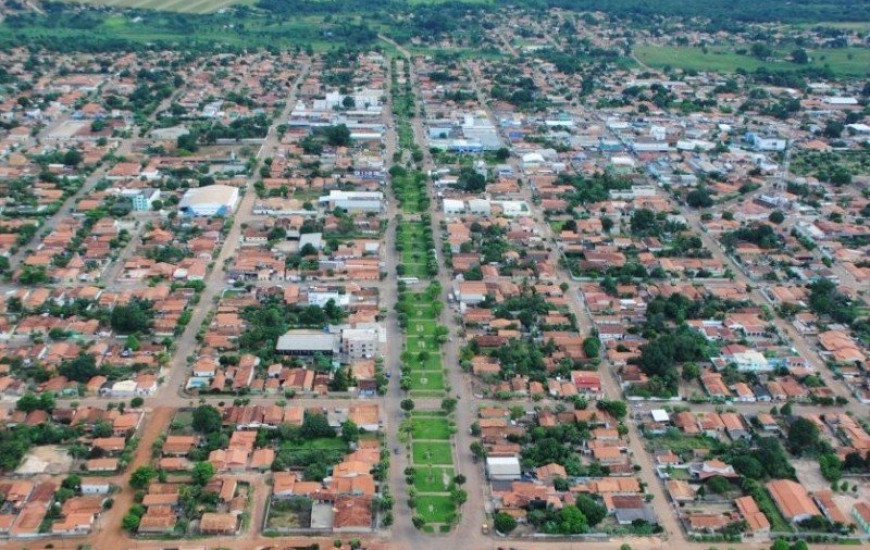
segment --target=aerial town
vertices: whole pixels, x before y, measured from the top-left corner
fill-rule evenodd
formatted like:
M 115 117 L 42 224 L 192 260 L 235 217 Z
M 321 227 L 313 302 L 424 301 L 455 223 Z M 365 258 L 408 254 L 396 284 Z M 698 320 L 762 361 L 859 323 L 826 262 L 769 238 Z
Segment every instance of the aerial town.
M 656 27 L 627 28 L 626 20 L 604 12 L 500 10 L 467 13 L 468 32 L 369 36 L 355 47 L 254 47 L 207 51 L 175 49 L 156 43 L 140 48 L 10 43 L 39 16 L 29 3 L 4 0 L 0 73 L 0 549 L 431 549 L 510 550 L 713 548 L 797 550 L 870 542 L 870 25 L 754 25 L 737 30 L 662 16 Z M 119 26 L 134 24 L 121 8 L 59 8 L 59 26 L 102 14 Z

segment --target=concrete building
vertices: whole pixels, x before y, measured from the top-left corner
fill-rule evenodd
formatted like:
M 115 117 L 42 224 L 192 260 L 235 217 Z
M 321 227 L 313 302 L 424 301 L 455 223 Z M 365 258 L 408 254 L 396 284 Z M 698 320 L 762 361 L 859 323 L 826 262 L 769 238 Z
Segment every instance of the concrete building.
M 179 204 L 179 211 L 183 214 L 193 216 L 229 215 L 234 211 L 239 201 L 239 188 L 222 185 L 211 185 L 203 187 L 190 189 L 184 195 Z
M 377 330 L 372 328 L 358 328 L 356 329 L 343 329 L 341 335 L 341 351 L 350 360 L 369 359 L 374 357 L 378 350 L 379 338 Z

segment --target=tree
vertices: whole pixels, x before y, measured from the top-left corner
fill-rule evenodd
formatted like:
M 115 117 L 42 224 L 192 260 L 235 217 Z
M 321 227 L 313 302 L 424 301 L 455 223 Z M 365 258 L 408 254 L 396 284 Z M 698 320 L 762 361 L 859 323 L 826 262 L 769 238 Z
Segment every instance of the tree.
M 627 407 L 624 401 L 616 400 L 608 400 L 602 399 L 597 402 L 596 407 L 600 410 L 607 412 L 616 419 L 619 420 L 623 419 L 627 413 Z
M 717 475 L 710 478 L 707 482 L 707 487 L 714 493 L 719 495 L 723 495 L 727 493 L 731 488 L 731 484 L 726 478 Z
M 131 532 L 135 532 L 138 528 L 140 521 L 140 517 L 131 513 L 124 516 L 122 520 L 122 528 L 127 531 Z
M 811 453 L 818 449 L 820 432 L 818 426 L 813 422 L 803 417 L 799 417 L 794 420 L 789 428 L 787 441 L 789 449 L 795 455 L 800 456 L 806 453 Z
M 504 512 L 500 512 L 495 515 L 494 522 L 494 526 L 496 531 L 503 534 L 507 534 L 513 531 L 517 526 L 517 521 L 510 515 Z
M 689 381 L 694 380 L 700 376 L 700 369 L 696 363 L 690 362 L 683 365 L 682 370 L 682 379 Z
M 407 399 L 402 400 L 400 404 L 401 409 L 407 413 L 411 412 L 414 408 L 415 404 L 413 400 L 409 398 L 405 398 Z
M 144 403 L 144 399 L 141 397 L 136 397 L 132 398 L 130 402 L 130 406 L 133 408 L 141 408 Z
M 72 167 L 76 166 L 82 162 L 83 156 L 81 152 L 75 149 L 68 149 L 64 155 L 63 160 L 63 164 L 66 166 Z
M 587 519 L 583 513 L 574 505 L 567 505 L 562 508 L 559 513 L 559 531 L 564 534 L 577 534 L 586 532 L 589 526 Z
M 328 472 L 326 464 L 319 462 L 313 462 L 306 466 L 303 472 L 304 479 L 307 481 L 322 481 L 328 474 Z
M 81 350 L 75 359 L 63 361 L 58 369 L 58 372 L 72 381 L 85 383 L 98 374 L 99 372 L 94 355 Z
M 445 413 L 450 414 L 455 411 L 458 401 L 454 398 L 444 398 L 441 404 L 441 408 Z
M 334 147 L 348 146 L 351 142 L 351 133 L 348 127 L 344 124 L 338 124 L 340 125 L 325 126 L 322 131 L 328 144 Z
M 596 525 L 602 521 L 607 515 L 607 511 L 605 507 L 594 500 L 589 496 L 584 494 L 579 494 L 576 499 L 576 505 L 586 518 L 589 525 L 592 526 Z
M 769 216 L 768 220 L 772 223 L 779 225 L 785 220 L 785 216 L 782 211 L 778 210 L 774 210 Z
M 840 138 L 845 128 L 843 123 L 839 121 L 835 120 L 828 120 L 822 132 L 825 138 L 834 139 Z
M 341 426 L 341 438 L 346 442 L 350 444 L 358 441 L 359 437 L 359 428 L 354 422 L 350 420 L 346 420 Z
M 303 439 L 310 440 L 321 438 L 326 438 L 335 437 L 335 430 L 330 426 L 326 415 L 322 414 L 305 412 L 303 422 L 300 431 L 300 435 Z
M 192 428 L 199 433 L 206 434 L 216 433 L 220 431 L 222 426 L 222 421 L 220 413 L 216 408 L 210 405 L 201 405 L 194 410 L 192 417 Z
M 146 488 L 153 478 L 157 476 L 157 471 L 150 466 L 141 466 L 132 473 L 130 477 L 129 483 L 132 488 L 137 490 Z
M 714 202 L 709 193 L 706 189 L 696 189 L 689 192 L 686 199 L 688 205 L 694 208 L 707 208 L 713 206 Z
M 591 336 L 584 339 L 583 344 L 583 349 L 585 354 L 587 358 L 594 359 L 599 357 L 600 353 L 600 342 L 599 337 Z
M 470 444 L 470 450 L 473 456 L 477 459 L 482 459 L 486 457 L 486 452 L 485 447 L 479 441 L 475 441 Z
M 758 43 L 753 43 L 750 49 L 751 55 L 759 59 L 764 60 L 769 58 L 773 55 L 773 51 L 771 47 L 765 43 L 757 42 Z
M 825 479 L 831 482 L 838 482 L 842 476 L 843 464 L 837 455 L 832 453 L 824 453 L 819 458 L 819 464 L 821 473 Z
M 146 331 L 150 328 L 152 319 L 151 309 L 150 304 L 140 300 L 134 299 L 126 305 L 116 306 L 113 310 L 110 317 L 110 325 L 116 331 L 123 334 L 127 334 Z
M 198 149 L 198 138 L 196 134 L 192 133 L 187 133 L 178 137 L 176 143 L 177 148 L 190 152 L 196 152 Z
M 792 62 L 796 64 L 805 65 L 809 63 L 809 56 L 806 50 L 802 48 L 792 50 L 791 55 Z
M 203 486 L 215 475 L 215 468 L 210 462 L 202 461 L 195 464 L 192 472 L 191 473 L 191 477 L 195 484 Z
M 635 235 L 640 236 L 655 234 L 657 227 L 655 213 L 651 210 L 645 208 L 641 208 L 634 211 L 631 218 L 630 223 L 631 232 Z

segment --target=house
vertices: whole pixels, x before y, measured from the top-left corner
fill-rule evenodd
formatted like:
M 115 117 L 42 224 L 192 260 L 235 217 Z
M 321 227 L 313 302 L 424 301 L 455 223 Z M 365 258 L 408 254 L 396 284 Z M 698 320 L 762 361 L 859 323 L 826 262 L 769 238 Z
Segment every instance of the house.
M 110 482 L 104 478 L 95 477 L 93 478 L 82 478 L 80 487 L 82 494 L 86 495 L 93 494 L 107 494 L 110 492 L 111 486 Z
M 210 535 L 234 535 L 238 527 L 238 516 L 231 513 L 221 513 L 207 512 L 202 515 L 200 522 L 200 530 L 203 534 Z
M 699 464 L 691 464 L 690 471 L 693 477 L 702 481 L 712 477 L 719 476 L 730 478 L 738 477 L 733 467 L 717 459 L 706 461 Z
M 766 486 L 779 510 L 786 519 L 793 523 L 797 523 L 815 516 L 822 514 L 816 505 L 810 497 L 806 489 L 800 484 L 791 480 L 774 480 L 767 483 Z
M 852 515 L 859 527 L 865 532 L 870 534 L 870 502 L 862 501 L 855 504 L 852 510 Z
M 760 510 L 756 502 L 752 496 L 745 496 L 735 499 L 734 502 L 741 516 L 747 525 L 747 532 L 759 537 L 766 537 L 770 531 L 770 524 L 766 516 Z
M 333 531 L 337 533 L 348 532 L 371 531 L 372 522 L 371 497 L 363 496 L 339 495 L 335 500 L 333 522 Z

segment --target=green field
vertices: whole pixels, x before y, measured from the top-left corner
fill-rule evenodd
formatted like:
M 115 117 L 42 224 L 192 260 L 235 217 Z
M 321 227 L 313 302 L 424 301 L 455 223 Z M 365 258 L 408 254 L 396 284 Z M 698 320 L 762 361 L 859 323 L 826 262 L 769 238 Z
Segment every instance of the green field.
M 413 372 L 410 374 L 411 382 L 411 388 L 412 392 L 416 390 L 433 391 L 443 391 L 444 387 L 444 377 L 443 373 L 435 371 L 424 371 L 422 372 Z
M 412 452 L 413 460 L 415 465 L 448 465 L 452 464 L 452 452 L 451 445 L 447 442 L 414 442 L 412 445 Z
M 416 503 L 415 512 L 429 523 L 449 523 L 455 513 L 453 504 L 449 496 L 430 496 L 421 496 L 416 498 Z
M 450 468 L 415 468 L 414 486 L 419 493 L 447 493 L 454 487 L 453 479 L 454 471 Z
M 253 5 L 256 0 L 137 0 L 77 0 L 84 4 L 122 8 L 148 9 L 162 11 L 169 11 L 185 13 L 210 13 L 218 11 L 232 5 Z
M 429 440 L 433 439 L 448 440 L 451 434 L 449 422 L 446 418 L 430 417 L 421 417 L 415 414 L 412 420 L 412 435 L 415 440 Z
M 662 68 L 667 66 L 689 70 L 731 73 L 739 69 L 754 71 L 762 67 L 776 71 L 794 71 L 802 69 L 829 67 L 837 76 L 870 76 L 870 48 L 851 48 L 816 50 L 807 50 L 811 61 L 808 65 L 797 65 L 786 60 L 789 52 L 781 51 L 776 53 L 777 60 L 768 62 L 747 55 L 743 55 L 723 46 L 709 46 L 706 54 L 701 48 L 672 46 L 643 45 L 634 47 L 634 53 L 640 62 L 654 68 Z

